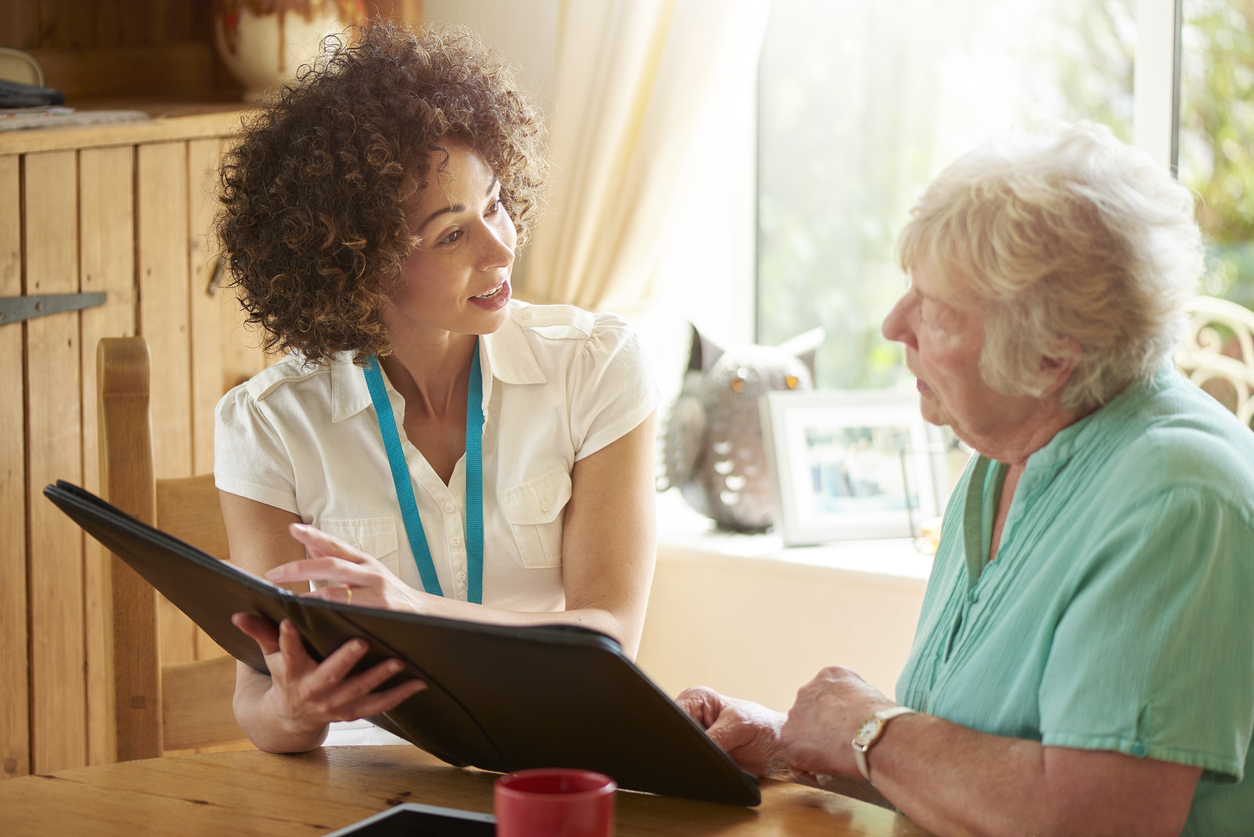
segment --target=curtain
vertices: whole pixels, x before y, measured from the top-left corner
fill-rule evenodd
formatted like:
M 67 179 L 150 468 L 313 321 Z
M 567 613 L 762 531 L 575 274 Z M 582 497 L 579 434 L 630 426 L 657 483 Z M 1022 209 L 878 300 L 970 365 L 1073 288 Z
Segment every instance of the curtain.
M 550 142 L 551 178 L 549 207 L 529 246 L 518 296 L 531 302 L 574 304 L 589 310 L 640 311 L 655 295 L 660 259 L 664 257 L 667 230 L 680 206 L 677 186 L 696 149 L 693 142 L 705 120 L 718 117 L 703 105 L 720 79 L 757 65 L 769 0 L 564 0 L 561 8 Z

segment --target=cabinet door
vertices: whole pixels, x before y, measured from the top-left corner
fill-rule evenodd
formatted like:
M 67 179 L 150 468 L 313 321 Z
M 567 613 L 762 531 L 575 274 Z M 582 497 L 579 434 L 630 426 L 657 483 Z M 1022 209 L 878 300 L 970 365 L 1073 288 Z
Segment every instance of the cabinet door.
M 6 533 L 0 540 L 0 779 L 25 775 L 30 772 L 28 678 L 26 493 L 25 446 L 23 404 L 22 326 L 0 323 L 0 433 L 6 441 L 0 447 L 0 532 Z M 0 223 L 0 296 L 22 295 L 21 224 Z M 21 207 L 19 156 L 0 156 L 0 219 L 20 218 Z
M 82 423 L 79 314 L 64 313 L 31 319 L 19 326 L 3 326 L 25 330 L 28 480 L 29 562 L 28 572 L 30 645 L 31 747 L 33 772 L 45 772 L 84 765 L 86 758 L 85 668 L 83 593 L 84 536 L 79 528 L 40 495 L 43 486 L 58 479 L 82 483 Z M 77 154 L 74 150 L 27 154 L 23 159 L 25 295 L 73 293 L 79 291 L 78 257 Z

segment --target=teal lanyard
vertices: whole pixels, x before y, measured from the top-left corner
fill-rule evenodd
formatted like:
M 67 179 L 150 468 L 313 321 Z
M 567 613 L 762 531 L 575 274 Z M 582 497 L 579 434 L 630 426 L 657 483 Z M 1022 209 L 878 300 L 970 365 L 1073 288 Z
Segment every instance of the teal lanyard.
M 411 479 L 377 357 L 371 356 L 364 374 L 375 410 L 410 545 L 425 591 L 434 595 L 443 595 L 417 507 Z M 484 422 L 482 406 L 482 386 L 478 346 L 476 342 L 470 374 L 466 421 L 466 481 L 465 540 L 467 552 L 467 577 L 468 601 L 482 604 L 483 537 L 482 486 L 482 430 Z

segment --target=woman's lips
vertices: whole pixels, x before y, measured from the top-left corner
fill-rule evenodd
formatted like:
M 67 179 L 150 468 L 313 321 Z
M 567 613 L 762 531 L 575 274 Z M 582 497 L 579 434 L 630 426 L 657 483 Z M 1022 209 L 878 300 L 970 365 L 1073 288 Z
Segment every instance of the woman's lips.
M 471 297 L 469 302 L 487 311 L 497 311 L 510 301 L 511 295 L 510 281 L 505 280 L 498 286 L 482 294 Z
M 916 378 L 916 386 L 917 390 L 921 393 L 930 392 L 931 388 L 924 382 L 920 379 Z

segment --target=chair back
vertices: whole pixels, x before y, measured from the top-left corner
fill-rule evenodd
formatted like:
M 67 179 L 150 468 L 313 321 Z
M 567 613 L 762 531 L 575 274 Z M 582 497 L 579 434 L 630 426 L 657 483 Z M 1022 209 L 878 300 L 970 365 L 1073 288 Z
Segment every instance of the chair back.
M 235 678 L 235 660 L 226 655 L 207 660 L 163 665 L 160 658 L 158 593 L 118 557 L 110 555 L 103 606 L 106 626 L 107 670 L 111 679 L 113 757 L 120 761 L 161 756 L 166 751 L 242 743 L 247 738 L 234 720 L 231 704 Z M 122 510 L 223 560 L 230 558 L 213 474 L 174 479 L 155 479 L 149 401 L 150 364 L 148 347 L 144 338 L 102 338 L 97 348 L 98 412 L 101 496 Z
M 1186 306 L 1190 319 L 1185 341 L 1176 354 L 1176 368 L 1235 413 L 1244 424 L 1251 426 L 1254 419 L 1254 312 L 1232 302 L 1207 296 L 1198 296 Z

